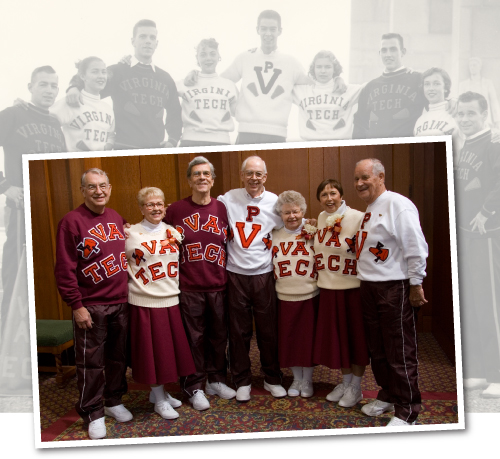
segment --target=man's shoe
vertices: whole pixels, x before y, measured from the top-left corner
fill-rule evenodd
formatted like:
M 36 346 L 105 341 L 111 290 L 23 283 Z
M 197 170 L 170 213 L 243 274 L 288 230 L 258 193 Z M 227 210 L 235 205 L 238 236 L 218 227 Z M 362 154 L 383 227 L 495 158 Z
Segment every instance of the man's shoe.
M 106 416 L 110 416 L 114 418 L 118 422 L 125 422 L 129 421 L 133 419 L 133 415 L 129 410 L 125 408 L 123 404 L 111 407 L 104 407 L 104 412 Z
M 377 400 L 372 402 L 365 405 L 360 410 L 365 414 L 369 416 L 378 416 L 386 412 L 390 412 L 394 411 L 394 404 Z
M 500 383 L 491 383 L 481 394 L 482 397 L 487 398 L 500 398 Z
M 162 418 L 167 419 L 175 419 L 179 417 L 178 411 L 177 413 L 170 404 L 170 403 L 165 400 L 162 401 L 158 402 L 156 402 L 154 408 L 155 412 L 159 414 Z
M 88 427 L 88 431 L 90 439 L 98 439 L 105 438 L 106 436 L 106 432 L 105 419 L 106 418 L 102 417 L 98 419 L 90 422 Z
M 174 408 L 178 408 L 182 406 L 182 402 L 179 400 L 172 397 L 168 392 L 164 390 L 165 397 L 167 402 Z M 155 395 L 153 391 L 151 391 L 149 395 L 149 400 L 152 404 L 156 403 L 156 399 Z
M 348 384 L 347 384 L 343 382 L 343 383 L 338 384 L 328 395 L 327 393 L 326 399 L 327 401 L 336 402 L 340 401 L 340 400 L 343 396 L 347 388 Z
M 302 382 L 301 391 L 300 393 L 301 397 L 306 398 L 312 397 L 314 393 L 314 390 L 312 381 L 307 380 L 303 380 Z
M 242 386 L 238 387 L 237 391 L 236 392 L 236 400 L 239 402 L 248 402 L 251 398 L 250 394 L 251 390 L 251 383 L 250 385 Z
M 211 406 L 209 402 L 206 398 L 204 393 L 203 390 L 198 390 L 198 389 L 193 392 L 193 396 L 189 398 L 189 402 L 192 404 L 193 408 L 199 411 L 202 411 L 207 409 Z
M 342 407 L 351 407 L 355 406 L 358 402 L 362 400 L 363 398 L 362 392 L 360 387 L 349 383 L 343 395 L 338 404 Z
M 295 397 L 300 395 L 301 388 L 302 382 L 301 380 L 296 380 L 294 379 L 291 385 L 288 390 L 288 395 L 292 397 Z
M 287 394 L 286 390 L 280 385 L 274 385 L 270 384 L 265 381 L 264 382 L 264 389 L 268 391 L 276 398 L 281 398 L 286 396 Z
M 463 379 L 463 385 L 465 389 L 475 389 L 482 388 L 487 386 L 487 380 L 483 378 L 466 378 L 468 379 Z
M 405 426 L 414 425 L 416 424 L 416 420 L 411 423 L 405 421 L 395 416 L 391 419 L 391 421 L 385 426 L 390 427 L 396 427 Z
M 236 396 L 236 391 L 229 387 L 225 384 L 221 382 L 217 382 L 209 383 L 207 380 L 205 388 L 205 392 L 209 395 L 217 395 L 221 398 L 226 400 L 230 400 Z

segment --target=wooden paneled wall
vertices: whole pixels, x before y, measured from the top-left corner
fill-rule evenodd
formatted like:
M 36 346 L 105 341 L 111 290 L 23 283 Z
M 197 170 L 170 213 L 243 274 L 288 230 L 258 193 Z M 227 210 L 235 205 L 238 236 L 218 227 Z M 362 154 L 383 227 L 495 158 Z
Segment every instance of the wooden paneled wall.
M 246 157 L 257 154 L 265 160 L 268 170 L 267 189 L 277 194 L 292 189 L 303 194 L 308 204 L 307 217 L 317 217 L 321 209 L 316 197 L 316 188 L 324 178 L 336 178 L 343 184 L 345 200 L 350 207 L 365 211 L 366 205 L 357 196 L 353 186 L 353 173 L 356 161 L 369 157 L 377 157 L 385 164 L 387 188 L 407 196 L 414 201 L 419 210 L 423 230 L 430 248 L 427 273 L 424 288 L 429 302 L 420 313 L 418 331 L 433 332 L 450 357 L 454 352 L 448 213 L 447 197 L 445 143 L 437 142 L 426 144 L 409 144 L 244 151 L 203 153 L 214 165 L 217 174 L 211 196 L 216 196 L 230 189 L 242 186 L 239 176 L 240 165 Z M 109 204 L 131 223 L 139 221 L 141 216 L 136 200 L 137 191 L 144 186 L 156 186 L 164 191 L 167 202 L 173 202 L 191 195 L 186 178 L 187 164 L 198 154 L 186 153 L 75 159 L 38 160 L 29 163 L 33 241 L 35 292 L 37 318 L 46 319 L 71 318 L 71 312 L 58 295 L 53 274 L 55 259 L 55 236 L 59 220 L 68 212 L 83 202 L 79 188 L 81 174 L 90 167 L 99 167 L 107 172 L 113 187 Z

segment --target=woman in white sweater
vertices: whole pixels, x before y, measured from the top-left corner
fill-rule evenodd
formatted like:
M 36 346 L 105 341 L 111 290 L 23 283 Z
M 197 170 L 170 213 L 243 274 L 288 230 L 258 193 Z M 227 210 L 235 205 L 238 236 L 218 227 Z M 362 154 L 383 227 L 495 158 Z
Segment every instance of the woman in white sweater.
M 300 193 L 293 191 L 285 191 L 279 195 L 275 207 L 276 211 L 282 218 L 284 225 L 281 229 L 273 231 L 272 238 L 273 246 L 272 250 L 274 270 L 278 300 L 279 322 L 279 359 L 281 367 L 290 367 L 294 377 L 293 383 L 288 390 L 288 396 L 312 397 L 313 393 L 312 377 L 313 373 L 313 348 L 314 334 L 319 294 L 314 267 L 314 252 L 312 248 L 316 228 L 309 225 L 303 225 L 303 219 L 307 206 L 304 198 Z
M 149 187 L 140 190 L 138 194 L 138 203 L 144 218 L 141 222 L 130 227 L 126 245 L 127 268 L 129 275 L 129 295 L 131 334 L 132 372 L 135 381 L 150 385 L 152 389 L 150 400 L 155 402 L 155 411 L 166 419 L 176 419 L 179 415 L 173 408 L 182 404 L 164 391 L 163 384 L 177 382 L 179 376 L 186 376 L 196 371 L 183 325 L 179 305 L 179 282 L 178 278 L 179 262 L 179 246 L 183 237 L 174 228 L 162 222 L 165 215 L 164 194 L 159 188 Z
M 315 237 L 314 245 L 316 266 L 320 291 L 313 355 L 314 363 L 324 365 L 332 369 L 341 369 L 344 381 L 325 397 L 329 401 L 337 401 L 341 407 L 352 407 L 362 400 L 361 379 L 369 360 L 361 307 L 360 282 L 357 278 L 355 244 L 354 236 L 359 227 L 364 214 L 347 206 L 343 199 L 343 187 L 337 180 L 326 179 L 317 187 L 317 197 L 323 209 L 318 218 L 318 230 Z

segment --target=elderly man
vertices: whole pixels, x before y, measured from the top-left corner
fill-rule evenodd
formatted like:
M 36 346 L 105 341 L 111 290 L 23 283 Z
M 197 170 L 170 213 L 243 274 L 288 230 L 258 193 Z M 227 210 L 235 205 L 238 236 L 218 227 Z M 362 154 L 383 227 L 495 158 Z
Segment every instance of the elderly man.
M 415 318 L 415 310 L 427 302 L 422 287 L 428 253 L 428 247 L 421 229 L 418 212 L 414 204 L 404 196 L 387 190 L 385 186 L 385 169 L 378 159 L 365 159 L 355 164 L 354 183 L 358 195 L 368 206 L 356 236 L 356 253 L 358 277 L 361 281 L 361 295 L 364 321 L 373 372 L 380 390 L 375 401 L 363 406 L 362 411 L 369 416 L 377 416 L 387 411 L 393 411 L 395 406 L 395 415 L 388 425 L 397 426 L 414 424 L 420 410 L 421 398 L 418 386 L 418 369 Z
M 57 236 L 55 277 L 61 297 L 73 309 L 75 353 L 77 372 L 77 383 L 80 395 L 75 408 L 87 425 L 91 440 L 106 437 L 104 415 L 112 416 L 119 422 L 132 420 L 132 415 L 121 403 L 122 396 L 127 392 L 126 374 L 126 345 L 129 313 L 127 300 L 128 296 L 123 219 L 116 211 L 106 207 L 111 195 L 111 187 L 106 173 L 94 167 L 83 174 L 80 189 L 84 199 L 84 203 L 64 216 L 58 225 Z M 105 407 L 101 400 L 104 395 Z
M 249 356 L 250 344 L 253 333 L 253 319 L 254 319 L 262 369 L 265 375 L 264 389 L 271 392 L 274 397 L 284 397 L 287 393 L 281 385 L 281 373 L 278 358 L 277 306 L 273 272 L 271 231 L 282 226 L 281 217 L 275 213 L 274 208 L 278 197 L 264 188 L 267 177 L 266 165 L 260 157 L 252 156 L 243 161 L 240 176 L 246 187 L 232 190 L 217 198 L 226 205 L 232 239 L 228 244 L 228 259 L 227 263 L 228 279 L 229 353 L 230 367 L 234 382 L 237 388 L 236 399 L 241 402 L 250 401 L 251 381 L 251 362 Z
M 226 209 L 223 204 L 210 196 L 210 191 L 214 183 L 215 174 L 213 165 L 204 157 L 198 156 L 189 163 L 187 171 L 188 183 L 192 190 L 192 196 L 176 202 L 169 206 L 164 221 L 176 227 L 184 236 L 182 246 L 183 250 L 179 274 L 180 286 L 180 306 L 184 324 L 197 372 L 181 379 L 181 387 L 196 410 L 208 409 L 210 405 L 203 392 L 203 384 L 206 379 L 205 389 L 207 394 L 216 395 L 224 399 L 233 399 L 237 393 L 226 385 L 226 375 L 227 363 L 226 356 L 227 334 L 226 301 L 226 249 L 228 222 Z
M 459 270 L 462 320 L 465 325 L 463 337 L 464 365 L 464 387 L 468 389 L 482 389 L 481 396 L 489 398 L 500 398 L 500 338 L 498 334 L 500 308 L 497 300 L 500 296 L 500 269 L 498 262 L 500 255 L 500 144 L 491 142 L 491 131 L 488 126 L 488 105 L 484 96 L 478 93 L 467 92 L 459 96 L 458 103 L 457 124 L 466 138 L 463 148 L 455 158 L 455 187 L 457 195 L 457 217 L 459 252 Z

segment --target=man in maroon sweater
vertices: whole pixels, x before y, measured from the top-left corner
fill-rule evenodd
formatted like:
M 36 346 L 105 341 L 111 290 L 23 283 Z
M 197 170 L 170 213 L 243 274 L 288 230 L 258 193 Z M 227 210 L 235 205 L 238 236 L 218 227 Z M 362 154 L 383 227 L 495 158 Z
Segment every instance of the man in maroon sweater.
M 203 392 L 203 384 L 206 378 L 205 390 L 207 394 L 216 395 L 224 399 L 233 399 L 237 393 L 226 385 L 227 362 L 226 357 L 227 334 L 226 315 L 226 247 L 228 222 L 226 209 L 224 204 L 211 197 L 210 192 L 215 179 L 214 166 L 205 158 L 201 156 L 195 158 L 189 163 L 187 171 L 188 183 L 192 190 L 192 196 L 176 202 L 169 206 L 164 221 L 174 226 L 184 235 L 182 246 L 183 250 L 180 268 L 180 304 L 183 320 L 197 372 L 181 379 L 181 385 L 184 392 L 189 398 L 195 409 L 204 410 L 210 406 Z
M 73 309 L 74 337 L 78 387 L 80 395 L 75 408 L 88 426 L 90 439 L 104 438 L 106 434 L 104 415 L 112 416 L 119 422 L 132 420 L 132 415 L 120 401 L 127 390 L 126 375 L 126 344 L 129 314 L 127 301 L 128 295 L 123 218 L 115 211 L 106 207 L 111 194 L 111 187 L 106 173 L 94 167 L 83 174 L 80 190 L 84 198 L 84 203 L 63 217 L 58 226 L 57 236 L 55 276 L 58 288 L 62 298 Z M 102 401 L 103 395 L 105 399 L 104 407 Z

